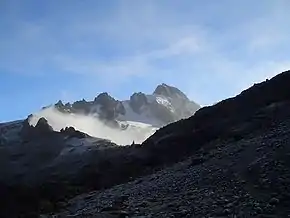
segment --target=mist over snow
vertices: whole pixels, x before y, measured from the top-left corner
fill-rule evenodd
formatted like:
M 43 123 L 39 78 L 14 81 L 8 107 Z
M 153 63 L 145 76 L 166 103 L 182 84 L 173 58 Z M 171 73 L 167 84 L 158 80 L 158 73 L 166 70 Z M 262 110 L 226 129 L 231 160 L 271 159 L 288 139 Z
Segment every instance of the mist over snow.
M 49 107 L 36 113 L 31 117 L 29 121 L 31 125 L 35 126 L 40 118 L 44 117 L 55 131 L 59 131 L 63 128 L 68 127 L 74 127 L 75 129 L 88 134 L 94 137 L 106 139 L 110 140 L 115 143 L 121 145 L 126 145 L 130 144 L 134 141 L 136 143 L 140 143 L 153 134 L 157 129 L 148 124 L 141 123 L 137 122 L 120 122 L 118 123 L 129 124 L 128 128 L 126 130 L 122 130 L 117 128 L 112 128 L 106 125 L 96 117 L 91 115 L 67 114 L 62 113 L 53 107 Z
M 141 143 L 154 133 L 159 128 L 168 125 L 168 124 L 193 115 L 200 107 L 199 105 L 194 102 L 189 100 L 185 94 L 177 88 L 163 83 L 157 86 L 153 94 L 135 93 L 130 96 L 130 100 L 126 100 L 120 101 L 115 99 L 105 92 L 100 94 L 92 101 L 87 101 L 83 100 L 64 104 L 60 100 L 53 106 L 47 107 L 33 114 L 29 121 L 31 125 L 35 126 L 41 117 L 45 118 L 50 126 L 57 132 L 66 127 L 74 127 L 75 129 L 97 138 L 107 139 L 117 144 L 122 145 L 132 144 L 132 142 Z

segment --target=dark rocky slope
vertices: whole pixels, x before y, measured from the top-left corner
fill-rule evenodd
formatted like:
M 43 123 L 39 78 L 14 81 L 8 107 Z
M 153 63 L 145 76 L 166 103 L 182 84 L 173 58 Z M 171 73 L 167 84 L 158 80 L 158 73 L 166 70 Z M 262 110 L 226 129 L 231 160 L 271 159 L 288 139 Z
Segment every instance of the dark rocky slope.
M 290 127 L 290 89 L 288 85 L 290 81 L 290 72 L 285 72 L 270 80 L 253 86 L 236 97 L 221 102 L 211 107 L 201 109 L 191 118 L 175 123 L 163 128 L 143 143 L 140 149 L 147 160 L 133 162 L 135 169 L 140 162 L 143 167 L 147 164 L 153 167 L 164 165 L 163 170 L 137 180 L 102 191 L 83 195 L 72 200 L 61 215 L 73 214 L 77 217 L 109 217 L 113 214 L 126 214 L 130 217 L 137 217 L 141 216 L 150 217 L 266 217 L 287 217 L 290 213 L 288 206 L 290 202 L 289 186 L 290 182 L 290 139 L 289 135 Z M 171 167 L 165 165 L 183 160 Z M 123 198 L 121 204 L 119 198 Z
M 143 146 L 152 149 L 171 150 L 176 148 L 173 154 L 177 156 L 180 151 L 183 154 L 189 151 L 197 149 L 206 143 L 218 138 L 218 139 L 233 137 L 242 138 L 244 135 L 261 128 L 267 128 L 271 126 L 273 120 L 280 119 L 281 114 L 275 112 L 277 104 L 282 102 L 286 102 L 290 100 L 290 90 L 289 86 L 290 76 L 290 71 L 286 71 L 267 81 L 257 84 L 241 93 L 237 96 L 220 102 L 213 106 L 203 108 L 197 111 L 195 115 L 187 119 L 171 124 L 159 130 L 151 137 L 143 143 Z M 268 112 L 272 112 L 272 116 L 268 115 Z
M 290 89 L 287 84 L 290 84 L 290 72 L 285 72 L 270 80 L 254 86 L 235 97 L 221 102 L 211 107 L 201 109 L 191 118 L 174 123 L 161 129 L 141 145 L 118 147 L 113 146 L 94 152 L 89 152 L 87 156 L 78 156 L 78 161 L 85 164 L 77 172 L 69 165 L 56 165 L 54 170 L 40 174 L 46 179 L 36 185 L 7 187 L 7 184 L 1 186 L 10 198 L 11 202 L 4 201 L 6 218 L 13 211 L 24 214 L 31 212 L 35 214 L 40 212 L 44 213 L 58 209 L 60 202 L 65 202 L 68 197 L 91 190 L 109 189 L 81 196 L 71 201 L 61 215 L 70 214 L 79 217 L 111 217 L 114 209 L 119 217 L 121 213 L 127 213 L 132 217 L 144 214 L 153 217 L 177 217 L 190 216 L 202 217 L 236 215 L 240 217 L 252 217 L 258 214 L 275 214 L 279 217 L 287 217 L 288 210 L 286 206 L 289 202 L 288 187 L 290 182 L 289 171 L 289 151 Z M 21 204 L 31 198 L 34 204 L 27 205 Z M 62 172 L 54 177 L 51 172 Z M 118 197 L 122 198 L 122 202 L 116 203 Z M 114 201 L 114 205 L 110 205 L 110 201 Z M 31 213 L 25 217 L 32 217 Z M 65 170 L 60 171 L 63 166 Z M 124 185 L 114 186 L 122 183 Z
M 209 144 L 215 147 L 202 156 L 193 155 L 183 161 L 147 176 L 139 178 L 133 181 L 104 190 L 81 195 L 69 201 L 66 207 L 57 217 L 67 217 L 71 215 L 77 217 L 194 217 L 288 217 L 290 213 L 289 207 L 290 201 L 290 165 L 289 161 L 290 149 L 290 112 L 284 111 L 288 113 L 288 119 L 283 119 L 265 131 L 259 131 L 246 135 L 240 140 L 213 141 Z

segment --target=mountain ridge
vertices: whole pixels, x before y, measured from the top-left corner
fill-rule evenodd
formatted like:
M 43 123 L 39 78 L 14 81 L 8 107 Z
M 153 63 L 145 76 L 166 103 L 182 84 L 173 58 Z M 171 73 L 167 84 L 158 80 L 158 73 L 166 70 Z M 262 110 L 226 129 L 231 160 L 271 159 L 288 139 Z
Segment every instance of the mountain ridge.
M 152 94 L 145 94 L 141 92 L 136 92 L 132 94 L 128 100 L 117 100 L 111 96 L 106 92 L 99 93 L 92 101 L 79 100 L 72 103 L 68 102 L 64 103 L 60 100 L 55 104 L 51 106 L 45 107 L 40 111 L 33 114 L 30 120 L 30 125 L 36 125 L 37 121 L 42 117 L 46 118 L 49 124 L 57 131 L 70 125 L 76 129 L 96 137 L 105 137 L 112 140 L 116 143 L 129 144 L 134 141 L 138 143 L 142 142 L 159 128 L 168 124 L 188 117 L 194 114 L 200 107 L 199 105 L 194 102 L 189 100 L 185 94 L 177 88 L 164 84 L 157 86 L 155 90 Z M 80 121 L 81 117 L 84 119 L 89 118 L 103 126 L 111 128 L 116 132 L 118 130 L 124 132 L 124 136 L 127 131 L 130 136 L 127 140 L 120 140 L 110 136 L 114 133 L 105 136 L 99 132 L 92 131 L 92 129 L 84 128 Z M 89 125 L 98 130 L 98 127 L 93 127 L 91 120 Z M 60 122 L 64 117 L 67 121 Z M 130 137 L 133 135 L 138 135 L 138 137 Z M 73 115 L 75 118 L 75 122 L 73 122 Z
M 101 114 L 100 109 L 104 107 L 107 111 L 107 113 L 100 117 L 107 119 L 115 119 L 119 115 L 126 115 L 126 110 L 124 104 L 128 103 L 131 108 L 134 112 L 138 114 L 142 113 L 141 108 L 153 102 L 157 102 L 158 104 L 169 108 L 168 110 L 172 111 L 174 109 L 176 110 L 179 105 L 171 105 L 174 103 L 172 100 L 180 99 L 181 103 L 190 105 L 185 110 L 183 115 L 182 112 L 175 117 L 165 121 L 163 120 L 163 125 L 169 122 L 174 122 L 180 119 L 186 118 L 189 116 L 194 115 L 192 114 L 202 106 L 188 99 L 188 97 L 181 91 L 177 88 L 163 83 L 156 87 L 152 94 L 146 94 L 142 92 L 134 92 L 128 100 L 118 100 L 113 97 L 107 92 L 102 92 L 95 97 L 93 101 L 86 101 L 85 99 L 74 101 L 76 102 L 70 103 L 71 102 L 64 103 L 60 100 L 54 105 L 58 110 L 65 112 L 72 112 L 88 114 L 92 114 L 97 113 Z

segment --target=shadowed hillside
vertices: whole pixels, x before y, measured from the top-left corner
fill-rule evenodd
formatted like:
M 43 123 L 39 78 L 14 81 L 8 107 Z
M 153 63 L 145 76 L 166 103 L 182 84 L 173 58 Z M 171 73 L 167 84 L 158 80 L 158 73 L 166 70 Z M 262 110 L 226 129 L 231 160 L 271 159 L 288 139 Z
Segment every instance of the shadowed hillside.
M 98 148 L 87 149 L 84 153 L 78 153 L 61 160 L 47 157 L 53 164 L 45 165 L 40 169 L 32 172 L 28 171 L 12 186 L 9 180 L 3 180 L 1 188 L 4 194 L 2 199 L 7 199 L 0 204 L 6 210 L 0 210 L 7 215 L 12 211 L 16 214 L 21 213 L 31 218 L 33 214 L 54 212 L 63 207 L 61 214 L 92 217 L 99 214 L 109 217 L 125 211 L 130 218 L 139 215 L 148 215 L 150 211 L 154 211 L 153 217 L 167 217 L 175 213 L 172 208 L 178 208 L 177 213 L 185 210 L 184 214 L 174 214 L 179 218 L 187 215 L 202 217 L 209 215 L 216 216 L 244 215 L 249 218 L 260 214 L 277 214 L 283 218 L 288 212 L 286 205 L 290 202 L 287 188 L 290 184 L 289 164 L 288 157 L 290 151 L 289 142 L 290 116 L 290 74 L 287 70 L 272 79 L 256 85 L 244 91 L 240 95 L 223 101 L 213 106 L 200 109 L 194 116 L 171 124 L 159 130 L 141 145 L 118 147 L 106 141 L 92 142 L 88 135 L 66 130 L 59 133 L 54 132 L 44 120 L 34 127 L 22 127 L 22 132 L 29 136 L 24 143 L 28 144 L 32 148 L 39 144 L 44 144 L 43 140 L 59 144 L 58 149 L 65 147 L 68 137 L 85 139 L 90 148 L 93 142 L 98 144 Z M 91 190 L 100 190 L 99 192 L 88 194 L 72 200 L 68 205 L 62 205 L 71 197 Z M 109 202 L 115 197 L 127 196 L 121 208 Z M 175 206 L 163 205 L 160 199 L 165 199 L 179 205 Z M 31 137 L 41 129 L 42 138 Z M 136 211 L 137 201 L 142 204 L 147 198 L 148 202 L 138 206 L 141 211 Z M 157 196 L 155 200 L 149 199 L 147 192 Z M 98 201 L 90 202 L 90 196 L 94 196 Z M 59 152 L 51 153 L 52 157 L 58 157 Z M 30 198 L 30 204 L 23 203 Z M 143 191 L 139 197 L 138 190 Z M 183 197 L 175 198 L 175 194 Z M 187 204 L 182 199 L 191 202 Z M 162 216 L 159 212 L 166 212 Z M 38 176 L 34 179 L 36 171 Z M 228 191 L 223 189 L 229 187 Z

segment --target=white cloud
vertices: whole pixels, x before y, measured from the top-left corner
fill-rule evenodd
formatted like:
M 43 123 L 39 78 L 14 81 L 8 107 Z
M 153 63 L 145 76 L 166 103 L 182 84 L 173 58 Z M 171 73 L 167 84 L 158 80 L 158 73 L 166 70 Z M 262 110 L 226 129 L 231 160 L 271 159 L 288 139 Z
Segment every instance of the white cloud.
M 110 127 L 106 125 L 96 117 L 90 115 L 66 114 L 61 113 L 56 108 L 50 107 L 34 114 L 30 120 L 31 125 L 35 126 L 40 118 L 44 117 L 56 132 L 67 127 L 73 127 L 78 130 L 86 133 L 90 135 L 98 138 L 102 138 L 110 140 L 120 145 L 130 145 L 134 141 L 137 143 L 141 143 L 156 131 L 156 128 L 152 127 L 151 125 L 147 125 L 143 123 L 133 122 L 129 123 L 132 124 L 125 130 L 121 130 L 117 128 Z
M 113 79 L 109 76 L 117 75 L 124 76 L 141 76 L 150 73 L 150 71 L 154 70 L 154 66 L 149 62 L 160 59 L 164 59 L 172 57 L 177 56 L 191 55 L 199 52 L 202 50 L 201 45 L 197 39 L 191 36 L 186 38 L 183 38 L 171 44 L 167 45 L 167 47 L 159 49 L 149 51 L 148 53 L 143 53 L 135 55 L 125 57 L 121 57 L 115 61 L 106 61 L 108 62 L 87 59 L 83 60 L 76 57 L 64 56 L 59 55 L 55 57 L 55 61 L 59 67 L 66 72 L 69 72 L 84 75 L 95 75 L 109 77 L 109 79 Z
M 72 73 L 90 77 L 95 75 L 102 82 L 109 81 L 115 85 L 121 84 L 131 78 L 160 80 L 177 82 L 192 96 L 202 96 L 201 92 L 208 92 L 203 88 L 216 85 L 225 91 L 220 94 L 211 92 L 207 94 L 219 99 L 232 95 L 247 87 L 254 82 L 260 81 L 290 67 L 287 59 L 290 55 L 283 56 L 276 53 L 279 46 L 289 44 L 290 34 L 288 26 L 289 22 L 288 10 L 283 0 L 276 4 L 270 2 L 266 11 L 255 16 L 248 18 L 246 12 L 244 18 L 237 15 L 240 20 L 237 25 L 230 23 L 232 17 L 226 17 L 225 12 L 230 9 L 222 6 L 218 7 L 220 16 L 218 20 L 208 20 L 207 16 L 215 17 L 202 12 L 190 13 L 183 8 L 184 14 L 157 1 L 120 1 L 106 16 L 101 18 L 93 13 L 72 14 L 66 22 L 52 25 L 48 20 L 41 22 L 37 25 L 33 23 L 24 25 L 18 32 L 18 37 L 1 43 L 5 48 L 5 59 L 1 65 L 19 72 L 29 68 L 29 72 L 40 72 L 48 65 L 54 66 L 60 73 Z M 213 102 L 212 98 L 205 96 L 199 101 L 206 104 Z M 240 9 L 234 8 L 231 14 L 235 16 L 234 11 Z M 190 5 L 194 8 L 194 4 Z

